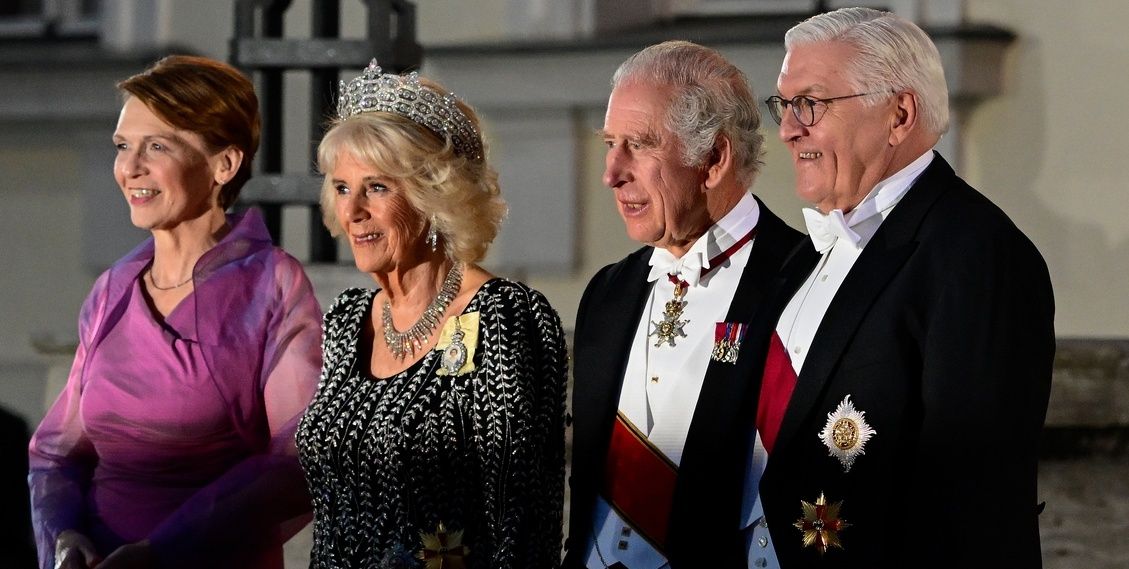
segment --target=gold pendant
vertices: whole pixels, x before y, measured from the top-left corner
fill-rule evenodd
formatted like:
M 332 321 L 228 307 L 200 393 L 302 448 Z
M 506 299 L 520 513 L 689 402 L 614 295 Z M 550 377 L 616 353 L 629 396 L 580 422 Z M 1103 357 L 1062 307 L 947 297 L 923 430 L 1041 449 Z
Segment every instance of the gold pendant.
M 422 548 L 416 553 L 416 558 L 423 561 L 426 569 L 463 569 L 465 565 L 465 558 L 470 554 L 470 548 L 462 544 L 463 530 L 448 531 L 442 522 L 439 522 L 435 533 L 421 533 Z
M 679 320 L 687 303 L 682 299 L 685 295 L 688 286 L 683 280 L 674 284 L 674 298 L 664 305 L 663 320 L 650 322 L 652 329 L 647 336 L 656 336 L 654 347 L 660 347 L 664 342 L 672 347 L 676 345 L 675 341 L 677 337 L 686 337 L 687 335 L 684 330 L 685 325 L 689 323 L 689 320 Z

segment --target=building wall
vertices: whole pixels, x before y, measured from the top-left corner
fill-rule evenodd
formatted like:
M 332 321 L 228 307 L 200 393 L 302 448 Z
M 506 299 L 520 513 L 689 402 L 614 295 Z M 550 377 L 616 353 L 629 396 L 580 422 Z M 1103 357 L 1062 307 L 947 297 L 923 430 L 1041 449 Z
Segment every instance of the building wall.
M 1092 0 L 1066 8 L 1051 0 L 966 0 L 967 21 L 996 24 L 1017 34 L 1004 62 L 1004 93 L 960 109 L 966 121 L 960 133 L 961 173 L 997 203 L 1030 235 L 1048 260 L 1058 299 L 1057 330 L 1062 337 L 1129 337 L 1129 303 L 1122 302 L 1129 288 L 1129 225 L 1121 221 L 1125 213 L 1121 176 L 1126 157 L 1118 136 L 1129 129 L 1129 114 L 1118 102 L 1129 89 L 1129 35 L 1119 28 L 1129 14 L 1129 5 L 1119 0 Z M 4 75 L 0 100 L 0 193 L 6 204 L 0 208 L 0 354 L 0 402 L 19 409 L 34 422 L 41 403 L 27 396 L 38 393 L 47 363 L 59 358 L 36 353 L 31 338 L 60 345 L 73 338 L 78 308 L 100 266 L 91 258 L 116 258 L 130 245 L 121 241 L 106 250 L 91 251 L 84 236 L 128 222 L 111 176 L 108 139 L 117 113 L 112 99 L 103 112 L 87 112 L 53 121 L 40 120 L 43 109 L 12 109 L 12 95 L 28 83 L 23 76 Z M 575 262 L 571 270 L 547 272 L 516 271 L 512 274 L 545 291 L 570 327 L 585 283 L 597 269 L 636 248 L 625 236 L 609 191 L 602 186 L 603 148 L 592 132 L 602 124 L 601 105 L 589 105 L 573 113 L 577 153 L 572 181 L 576 189 Z M 507 35 L 512 0 L 481 0 L 453 3 L 442 0 L 418 0 L 419 40 L 426 46 L 502 41 Z M 153 11 L 162 41 L 226 60 L 232 27 L 232 0 L 154 0 Z M 767 163 L 754 189 L 774 211 L 799 228 L 801 203 L 793 196 L 791 170 L 785 149 L 766 118 Z M 93 84 L 74 72 L 60 76 L 69 90 L 113 99 L 112 82 L 138 69 L 123 67 Z M 300 172 L 310 166 L 301 142 L 304 121 L 294 121 L 288 134 L 287 170 Z M 294 37 L 305 35 L 308 1 L 296 0 L 286 32 Z M 346 2 L 346 34 L 361 35 L 360 2 Z M 760 98 L 774 92 L 771 73 L 750 72 Z M 37 90 L 43 108 L 60 105 L 46 79 Z M 341 279 L 333 277 L 318 296 L 329 297 Z M 295 91 L 301 91 L 303 77 L 291 77 Z M 525 188 L 505 186 L 502 191 L 516 194 Z M 522 224 L 516 215 L 507 224 Z M 470 101 L 488 107 L 489 101 Z
M 1001 207 L 1034 242 L 1048 262 L 1057 298 L 1056 327 L 1059 337 L 1129 337 L 1129 212 L 1124 171 L 1129 155 L 1120 140 L 1129 129 L 1129 111 L 1119 103 L 1129 88 L 1129 36 L 1122 27 L 1129 18 L 1129 4 L 1118 0 L 1096 0 L 1071 4 L 1068 9 L 1055 0 L 968 0 L 965 5 L 967 21 L 994 24 L 1014 32 L 1018 37 L 1008 51 L 1004 67 L 1004 93 L 959 110 L 966 119 L 961 136 L 960 174 Z M 610 192 L 600 186 L 603 152 L 597 141 L 591 142 L 582 174 L 580 239 L 582 255 L 576 275 L 530 279 L 546 291 L 570 322 L 584 282 L 597 268 L 631 250 L 622 233 Z M 804 205 L 792 195 L 792 178 L 787 151 L 776 136 L 775 127 L 768 118 L 766 167 L 753 190 L 795 227 L 803 228 L 798 209 Z M 772 93 L 775 85 L 760 82 L 753 87 L 761 97 Z
M 1064 337 L 1129 336 L 1129 230 L 1125 172 L 1129 154 L 1122 140 L 1129 129 L 1129 112 L 1121 103 L 1129 89 L 1129 36 L 1123 26 L 1129 19 L 1129 3 L 1116 0 L 1098 0 L 1065 4 L 1048 0 L 969 0 L 967 6 L 969 19 L 1006 26 L 1018 35 L 1007 59 L 1004 93 L 981 104 L 971 112 L 966 131 L 964 176 L 998 203 L 1034 241 L 1049 264 L 1057 298 L 1056 332 Z

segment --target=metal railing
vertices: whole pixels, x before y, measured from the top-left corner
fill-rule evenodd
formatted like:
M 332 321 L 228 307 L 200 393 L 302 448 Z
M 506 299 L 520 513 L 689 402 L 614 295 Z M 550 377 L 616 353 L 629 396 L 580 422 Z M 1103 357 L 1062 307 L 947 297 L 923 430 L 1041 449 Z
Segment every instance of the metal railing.
M 328 115 L 333 98 L 332 88 L 337 84 L 342 69 L 360 70 L 375 56 L 384 68 L 399 72 L 420 66 L 423 51 L 416 40 L 415 5 L 405 0 L 362 0 L 367 12 L 365 39 L 341 39 L 341 0 L 313 0 L 311 10 L 311 38 L 291 39 L 283 37 L 284 22 L 291 0 L 236 0 L 235 35 L 231 47 L 233 64 L 257 76 L 263 125 L 256 174 L 242 191 L 240 203 L 244 206 L 257 206 L 262 210 L 272 236 L 278 243 L 282 232 L 282 207 L 290 205 L 305 206 L 309 212 L 309 261 L 314 262 L 335 262 L 337 257 L 337 244 L 320 223 L 321 215 L 317 204 L 320 180 L 312 171 L 307 174 L 283 174 L 283 132 L 284 72 L 297 70 L 310 72 L 310 101 L 308 133 L 309 163 L 314 164 L 317 144 L 322 135 L 322 119 Z

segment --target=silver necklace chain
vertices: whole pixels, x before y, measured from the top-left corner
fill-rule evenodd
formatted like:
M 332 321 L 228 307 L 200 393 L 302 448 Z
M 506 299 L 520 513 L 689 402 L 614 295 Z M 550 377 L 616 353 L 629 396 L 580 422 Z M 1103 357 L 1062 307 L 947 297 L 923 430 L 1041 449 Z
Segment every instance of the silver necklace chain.
M 384 341 L 395 358 L 402 360 L 424 346 L 434 330 L 438 325 L 443 314 L 460 289 L 463 272 L 462 263 L 455 263 L 448 272 L 436 297 L 412 326 L 403 332 L 396 330 L 393 323 L 390 303 L 386 299 L 382 308 L 382 320 Z

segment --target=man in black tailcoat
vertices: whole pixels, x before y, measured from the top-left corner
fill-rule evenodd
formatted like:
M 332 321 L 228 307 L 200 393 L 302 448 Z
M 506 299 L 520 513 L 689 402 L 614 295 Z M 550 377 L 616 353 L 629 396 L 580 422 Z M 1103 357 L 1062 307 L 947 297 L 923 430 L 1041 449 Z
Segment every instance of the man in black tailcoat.
M 798 194 L 813 207 L 804 211 L 811 239 L 782 269 L 783 284 L 769 303 L 781 312 L 774 328 L 756 342 L 769 345 L 756 417 L 768 457 L 759 488 L 773 548 L 782 567 L 940 567 L 1031 568 L 1040 566 L 1037 485 L 1038 442 L 1048 403 L 1054 350 L 1053 297 L 1047 267 L 1036 248 L 1000 209 L 962 180 L 933 148 L 948 125 L 948 95 L 937 48 L 917 26 L 892 14 L 854 7 L 816 16 L 789 30 L 776 95 L 767 100 L 782 140 L 791 150 Z
M 566 567 L 649 569 L 744 566 L 754 532 L 765 530 L 751 521 L 752 501 L 743 496 L 754 447 L 750 417 L 761 363 L 758 350 L 746 346 L 746 335 L 781 264 L 803 236 L 787 226 L 749 191 L 758 171 L 763 141 L 757 104 L 743 74 L 716 51 L 687 42 L 668 42 L 646 48 L 623 63 L 615 75 L 602 135 L 607 148 L 604 182 L 611 189 L 630 238 L 647 245 L 601 271 L 590 281 L 579 307 L 574 341 L 574 431 L 570 521 Z

